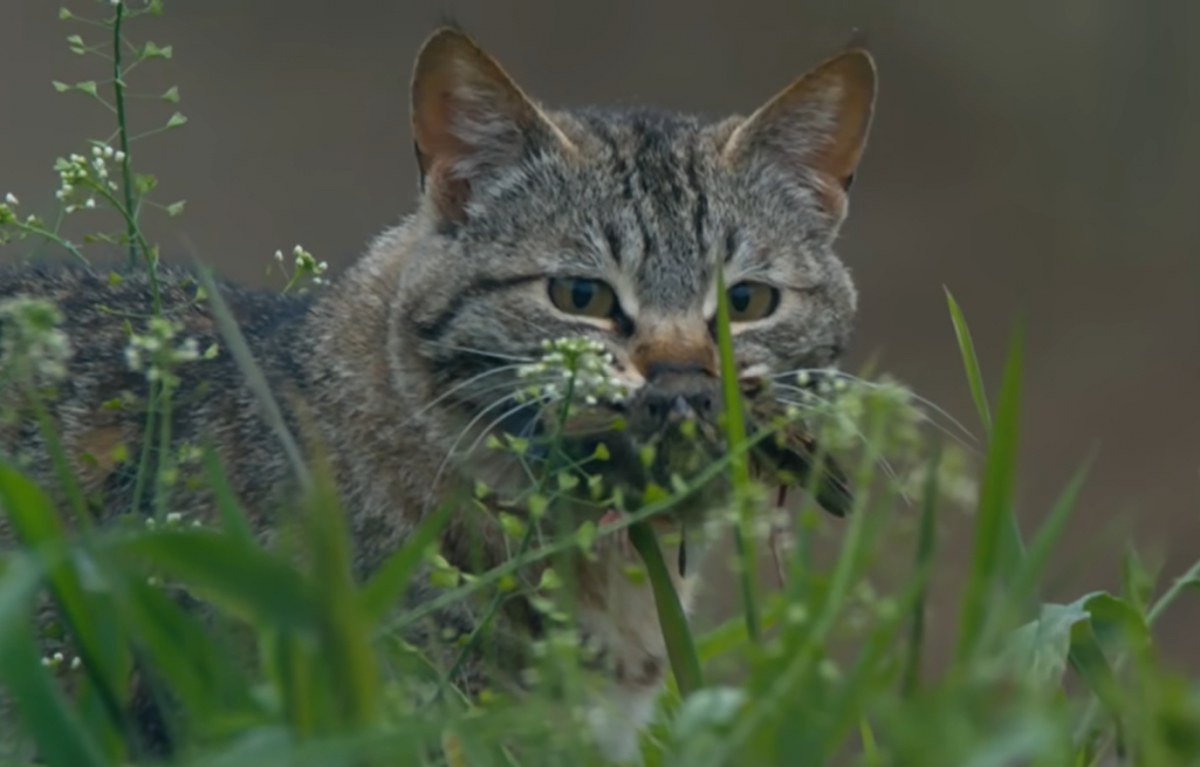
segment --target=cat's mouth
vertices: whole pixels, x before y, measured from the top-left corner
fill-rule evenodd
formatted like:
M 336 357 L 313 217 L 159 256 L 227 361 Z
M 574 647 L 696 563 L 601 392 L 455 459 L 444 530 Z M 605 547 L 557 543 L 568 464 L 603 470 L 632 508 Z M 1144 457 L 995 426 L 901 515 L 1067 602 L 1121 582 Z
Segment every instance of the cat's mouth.
M 555 485 L 591 504 L 614 499 L 626 512 L 673 495 L 681 496 L 667 514 L 674 523 L 691 526 L 725 503 L 728 491 L 727 446 L 719 402 L 714 407 L 707 396 L 672 394 L 666 397 L 636 397 L 622 403 L 599 402 L 572 409 L 564 420 L 562 410 L 550 407 L 537 411 L 523 410 L 500 425 L 503 431 L 524 441 L 525 459 L 541 462 L 556 473 L 574 475 L 564 483 L 555 478 Z M 743 412 L 751 465 L 756 475 L 769 483 L 814 488 L 820 505 L 834 515 L 843 516 L 853 503 L 847 480 L 831 457 L 822 455 L 814 437 L 800 424 L 785 418 L 786 408 L 760 379 L 751 379 L 742 384 Z M 819 459 L 822 467 L 814 483 L 812 474 Z

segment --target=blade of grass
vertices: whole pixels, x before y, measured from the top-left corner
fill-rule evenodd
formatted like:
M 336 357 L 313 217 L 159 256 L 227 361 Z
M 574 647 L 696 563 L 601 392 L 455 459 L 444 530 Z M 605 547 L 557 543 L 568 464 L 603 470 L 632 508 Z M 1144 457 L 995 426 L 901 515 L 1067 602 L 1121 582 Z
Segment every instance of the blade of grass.
M 237 615 L 253 622 L 302 629 L 311 627 L 313 614 L 312 588 L 285 562 L 229 536 L 200 529 L 154 531 L 114 545 L 117 552 L 153 565 L 182 580 L 205 598 Z
M 990 434 L 992 430 L 992 420 L 981 371 L 970 332 L 961 309 L 948 288 L 944 288 L 954 329 L 969 386 L 981 422 L 985 429 L 985 433 Z
M 965 372 L 975 405 L 989 443 L 992 437 L 993 422 L 988 403 L 981 370 L 971 335 L 963 313 L 948 288 L 944 288 Z M 1024 544 L 1015 510 L 1011 508 L 1005 511 L 1009 519 L 1009 548 L 1014 559 L 1024 555 Z
M 734 530 L 734 539 L 738 557 L 743 606 L 749 638 L 755 643 L 761 642 L 761 622 L 757 600 L 756 580 L 758 573 L 754 543 L 751 501 L 752 496 L 748 456 L 740 450 L 746 439 L 741 397 L 732 345 L 728 303 L 723 270 L 717 269 L 717 336 L 724 410 L 726 445 L 735 456 L 730 464 L 731 488 L 737 514 L 737 524 Z
M 96 612 L 87 600 L 75 565 L 63 554 L 67 548 L 65 528 L 48 496 L 29 480 L 0 459 L 0 503 L 18 539 L 25 548 L 47 559 L 46 571 L 49 586 L 58 608 L 58 612 L 74 641 L 85 671 L 114 728 L 127 736 L 130 728 L 121 702 L 128 687 L 128 679 L 120 672 L 124 666 L 118 655 L 126 649 L 118 642 L 103 642 L 98 625 Z
M 871 631 L 850 672 L 841 684 L 836 697 L 824 707 L 831 713 L 832 722 L 826 727 L 822 745 L 822 758 L 813 763 L 826 764 L 831 762 L 845 739 L 850 736 L 868 698 L 878 691 L 878 684 L 873 682 L 883 673 L 881 667 L 887 659 L 888 651 L 899 642 L 905 616 L 923 599 L 932 572 L 927 568 L 915 575 L 906 587 L 898 602 L 897 609 L 890 617 L 881 618 L 877 626 Z
M 755 700 L 753 705 L 734 726 L 727 737 L 705 755 L 704 767 L 718 767 L 729 763 L 735 754 L 739 753 L 762 724 L 777 713 L 782 701 L 795 692 L 797 686 L 812 669 L 818 653 L 834 626 L 849 597 L 854 573 L 862 559 L 861 553 L 867 525 L 867 516 L 864 512 L 870 500 L 870 478 L 880 456 L 873 446 L 878 445 L 883 425 L 875 415 L 867 430 L 868 438 L 855 477 L 855 486 L 864 488 L 863 492 L 857 493 L 849 515 L 850 523 L 833 570 L 828 592 L 804 642 L 780 670 L 767 690 Z
M 989 638 L 995 636 L 995 632 L 1001 630 L 1004 622 L 1021 617 L 1022 613 L 1032 610 L 1038 600 L 1038 584 L 1070 517 L 1094 459 L 1094 454 L 1078 469 L 1054 503 L 1050 512 L 1035 536 L 1026 556 L 1022 561 L 1012 579 L 1006 601 L 1008 609 L 994 611 L 989 629 L 984 635 Z
M 701 688 L 704 683 L 699 661 L 685 615 L 677 594 L 672 586 L 669 574 L 657 540 L 648 522 L 639 522 L 629 527 L 629 539 L 646 565 L 655 598 L 655 602 L 671 665 L 676 678 L 680 694 L 684 697 Z
M 994 430 L 990 437 L 975 517 L 975 528 L 971 562 L 961 600 L 959 631 L 952 668 L 957 673 L 963 672 L 967 663 L 978 649 L 995 586 L 1006 565 L 1005 519 L 1012 504 L 1018 434 L 1023 345 L 1023 327 L 1019 325 L 1013 336 L 1007 361 Z
M 183 609 L 160 589 L 148 584 L 139 572 L 108 573 L 114 589 L 117 614 L 182 707 L 188 724 L 208 722 L 217 717 L 226 720 L 234 717 L 257 718 L 262 714 L 253 700 L 245 675 L 229 663 L 229 653 L 215 642 L 206 626 L 191 613 Z
M 423 562 L 424 555 L 429 546 L 435 542 L 457 506 L 457 502 L 448 502 L 443 504 L 424 520 L 402 547 L 391 555 L 366 583 L 359 596 L 366 619 L 374 625 L 384 619 L 400 600 L 413 575 Z
M 36 742 L 41 760 L 51 767 L 104 767 L 105 761 L 98 747 L 56 687 L 50 673 L 41 663 L 29 621 L 31 602 L 42 581 L 43 569 L 28 555 L 18 557 L 11 562 L 0 585 L 0 676 L 15 699 L 27 730 Z
M 262 371 L 256 363 L 237 322 L 226 304 L 219 288 L 209 271 L 199 261 L 195 248 L 187 243 L 196 264 L 197 276 L 205 291 L 214 317 L 230 351 L 246 379 L 248 385 L 263 409 L 266 420 L 278 438 L 297 478 L 304 489 L 312 484 L 307 465 L 297 442 L 289 429 L 279 406 Z
M 333 681 L 341 722 L 352 731 L 366 728 L 375 723 L 379 713 L 378 671 L 369 628 L 353 579 L 351 546 L 330 468 L 322 455 L 310 473 L 314 481 L 305 503 L 315 588 L 317 613 L 326 665 Z
M 930 459 L 929 469 L 924 486 L 914 569 L 917 578 L 921 578 L 923 585 L 912 604 L 910 628 L 903 673 L 901 690 L 904 697 L 911 698 L 917 693 L 920 684 L 927 590 L 925 585 L 933 567 L 933 561 L 936 545 L 936 514 L 938 487 L 938 471 L 941 461 L 942 445 L 938 442 Z
M 203 465 L 206 478 L 225 531 L 234 537 L 249 543 L 255 541 L 245 514 L 228 482 L 228 478 L 213 447 L 210 443 L 203 450 Z

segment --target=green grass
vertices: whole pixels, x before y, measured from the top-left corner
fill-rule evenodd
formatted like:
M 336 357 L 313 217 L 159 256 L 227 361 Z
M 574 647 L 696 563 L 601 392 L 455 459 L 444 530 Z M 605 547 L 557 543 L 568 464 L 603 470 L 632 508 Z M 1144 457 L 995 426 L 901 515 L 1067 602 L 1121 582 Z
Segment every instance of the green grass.
M 304 484 L 304 498 L 288 512 L 290 550 L 266 550 L 256 542 L 214 450 L 198 446 L 218 515 L 206 528 L 180 527 L 159 513 L 156 524 L 93 529 L 36 389 L 29 389 L 58 477 L 55 487 L 37 487 L 12 461 L 0 461 L 0 507 L 21 544 L 0 559 L 0 680 L 18 712 L 1 712 L 0 764 L 27 764 L 34 749 L 50 767 L 156 764 L 138 745 L 126 705 L 135 662 L 152 696 L 168 704 L 177 765 L 597 765 L 578 716 L 592 682 L 581 670 L 570 629 L 570 562 L 597 538 L 626 528 L 644 562 L 669 650 L 672 676 L 642 750 L 647 765 L 1088 766 L 1117 751 L 1139 767 L 1200 764 L 1200 687 L 1161 658 L 1153 629 L 1165 611 L 1200 584 L 1200 562 L 1159 589 L 1134 554 L 1115 564 L 1123 585 L 1119 593 L 1091 592 L 1067 604 L 1044 603 L 1041 592 L 1091 463 L 1085 460 L 1050 508 L 1023 510 L 1036 524 L 1024 539 L 1015 518 L 1024 332 L 1018 328 L 991 404 L 964 314 L 949 293 L 950 321 L 986 440 L 978 490 L 968 508 L 972 551 L 954 615 L 938 621 L 956 626 L 944 670 L 929 661 L 928 594 L 940 552 L 938 533 L 955 506 L 949 444 L 913 429 L 913 407 L 892 386 L 853 386 L 809 425 L 831 444 L 853 442 L 855 505 L 844 521 L 820 517 L 806 495 L 795 520 L 800 542 L 786 555 L 787 586 L 768 592 L 756 579 L 761 533 L 774 491 L 750 472 L 750 451 L 783 424 L 746 434 L 722 290 L 718 325 L 729 453 L 688 482 L 653 494 L 639 509 L 605 528 L 560 529 L 555 513 L 560 495 L 587 472 L 551 444 L 547 461 L 527 465 L 534 480 L 522 500 L 530 517 L 510 520 L 513 558 L 488 572 L 459 573 L 430 551 L 452 509 L 473 505 L 492 514 L 486 487 L 447 502 L 364 584 L 350 575 L 350 540 L 328 473 L 320 461 L 306 462 L 207 274 L 201 279 L 226 337 Z M 399 639 L 401 630 L 460 600 L 474 600 L 490 618 L 515 588 L 536 596 L 553 629 L 534 660 L 544 684 L 519 703 L 499 695 L 468 701 L 447 685 L 448 671 Z M 671 509 L 723 474 L 733 490 L 725 527 L 736 539 L 736 566 L 710 568 L 709 578 L 737 580 L 740 607 L 728 621 L 700 635 L 687 625 L 648 520 Z M 124 98 L 129 85 L 117 57 L 118 145 L 125 147 L 117 189 L 105 191 L 122 230 L 108 237 L 153 273 L 158 258 L 138 224 L 150 186 L 130 170 Z M 79 663 L 46 657 L 31 609 L 43 593 Z M 6 240 L 40 239 L 84 258 L 57 226 L 0 215 Z M 170 377 L 155 388 L 147 441 L 169 441 Z M 431 574 L 444 586 L 433 600 L 406 612 L 395 609 L 413 579 Z M 143 15 L 123 8 L 99 21 L 121 48 L 119 28 Z M 143 461 L 139 486 L 158 487 L 170 467 Z M 182 590 L 205 601 L 211 611 L 184 610 L 173 597 Z M 521 578 L 538 563 L 554 564 L 535 589 Z M 877 577 L 903 546 L 906 565 L 898 576 Z M 71 513 L 60 519 L 48 493 L 64 491 Z M 132 47 L 134 61 L 163 57 L 161 48 Z M 814 555 L 814 538 L 832 543 L 832 557 Z M 22 379 L 15 369 L 0 370 L 5 386 Z M 85 52 L 104 52 L 103 44 L 71 43 Z M 491 637 L 482 630 L 462 641 L 483 643 Z M 501 445 L 523 458 L 526 445 Z

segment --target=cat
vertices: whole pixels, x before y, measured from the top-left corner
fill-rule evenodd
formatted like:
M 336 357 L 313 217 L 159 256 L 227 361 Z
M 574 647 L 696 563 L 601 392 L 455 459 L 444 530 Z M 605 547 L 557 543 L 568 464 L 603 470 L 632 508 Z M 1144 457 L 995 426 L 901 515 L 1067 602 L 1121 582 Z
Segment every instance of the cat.
M 585 453 L 604 441 L 612 457 L 599 471 L 611 486 L 669 485 L 668 464 L 639 461 L 640 448 L 653 442 L 667 456 L 682 418 L 713 425 L 722 407 L 714 322 L 718 271 L 724 274 L 738 374 L 748 400 L 767 395 L 773 375 L 836 365 L 850 339 L 857 299 L 849 271 L 833 250 L 872 120 L 876 91 L 876 66 L 867 50 L 851 46 L 798 78 L 753 113 L 715 121 L 647 108 L 550 109 L 533 100 L 466 32 L 449 26 L 432 32 L 419 51 L 411 84 L 411 114 L 420 190 L 416 211 L 375 239 L 364 256 L 333 284 L 300 296 L 222 286 L 221 292 L 294 433 L 314 435 L 328 457 L 353 541 L 355 575 L 364 579 L 455 489 L 481 482 L 501 493 L 515 489 L 524 475 L 515 457 L 488 447 L 486 435 L 536 433 L 554 407 L 521 406 L 512 396 L 531 381 L 517 376 L 518 366 L 539 359 L 547 340 L 584 337 L 608 354 L 603 376 L 626 396 L 589 402 L 584 415 L 624 418 L 626 428 L 566 438 Z M 0 300 L 27 295 L 56 303 L 72 353 L 51 414 L 86 492 L 100 510 L 130 509 L 145 418 L 140 409 L 106 406 L 126 393 L 145 397 L 146 375 L 129 367 L 124 316 L 147 317 L 152 286 L 135 270 L 110 281 L 108 270 L 27 265 L 0 271 Z M 179 323 L 181 336 L 217 353 L 182 365 L 171 432 L 176 444 L 213 443 L 257 535 L 271 540 L 279 506 L 292 499 L 296 480 L 283 448 L 187 271 L 163 268 L 159 272 L 162 311 Z M 668 665 L 651 590 L 622 576 L 629 548 L 610 544 L 578 567 L 578 629 L 599 649 L 608 682 L 590 717 L 600 751 L 612 762 L 637 761 L 639 734 L 650 720 Z M 497 522 L 484 513 L 462 511 L 442 533 L 442 553 L 453 565 L 470 570 L 503 562 L 509 548 Z M 30 472 L 48 482 L 53 472 L 37 430 L 30 422 L 0 424 L 0 452 L 24 455 Z M 521 665 L 522 643 L 541 633 L 540 616 L 517 598 L 498 616 L 497 631 L 511 639 L 513 665 Z M 694 608 L 696 562 L 687 542 L 662 536 L 684 609 Z M 658 520 L 661 533 L 692 527 L 724 501 L 721 478 L 674 515 Z M 212 495 L 202 486 L 170 493 L 170 508 L 185 520 L 211 517 Z M 474 615 L 465 605 L 434 616 L 438 635 L 469 635 Z M 494 682 L 495 671 L 471 657 L 456 679 L 468 693 Z M 704 457 L 721 453 L 711 428 L 699 438 Z M 428 598 L 428 587 L 414 586 L 406 605 Z M 153 491 L 141 493 L 145 511 L 155 506 Z M 0 405 L 21 406 L 11 391 Z

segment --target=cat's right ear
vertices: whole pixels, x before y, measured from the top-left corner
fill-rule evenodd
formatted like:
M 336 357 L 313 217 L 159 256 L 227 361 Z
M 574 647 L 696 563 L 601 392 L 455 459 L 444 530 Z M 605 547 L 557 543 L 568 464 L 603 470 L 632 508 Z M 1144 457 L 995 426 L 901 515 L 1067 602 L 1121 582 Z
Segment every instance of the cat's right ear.
M 412 124 L 422 192 L 432 199 L 441 218 L 455 223 L 466 220 L 472 185 L 502 173 L 508 167 L 518 164 L 532 149 L 552 142 L 567 145 L 567 140 L 490 55 L 483 51 L 469 36 L 456 28 L 442 28 L 430 35 L 417 56 L 411 88 Z

